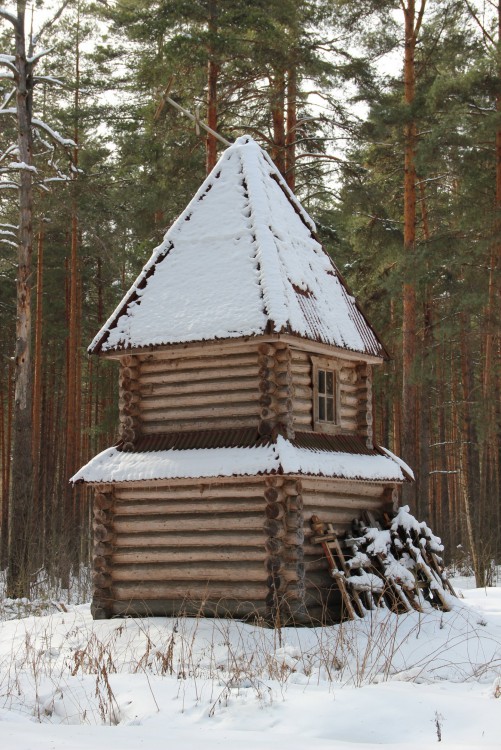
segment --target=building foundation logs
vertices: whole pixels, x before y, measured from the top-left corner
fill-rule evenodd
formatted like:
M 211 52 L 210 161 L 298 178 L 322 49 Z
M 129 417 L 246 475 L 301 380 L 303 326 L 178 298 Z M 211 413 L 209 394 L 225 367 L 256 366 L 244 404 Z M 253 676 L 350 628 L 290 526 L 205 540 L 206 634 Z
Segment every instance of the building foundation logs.
M 96 492 L 94 498 L 94 514 L 93 529 L 94 533 L 93 580 L 94 585 L 91 611 L 94 619 L 109 619 L 113 613 L 112 574 L 111 576 L 113 544 L 115 537 L 113 529 L 113 513 L 114 499 L 112 487 L 101 487 Z
M 287 344 L 281 341 L 271 344 L 261 344 L 258 349 L 260 404 L 260 420 L 258 429 L 260 434 L 264 436 L 270 435 L 277 430 L 281 432 L 289 439 L 294 439 L 293 416 L 291 358 L 290 350 Z
M 119 434 L 119 438 L 124 444 L 124 449 L 131 449 L 140 432 L 140 395 L 139 372 L 139 359 L 135 356 L 129 355 L 122 358 L 121 363 L 119 379 L 119 417 L 120 421 Z
M 265 563 L 267 578 L 266 617 L 269 622 L 277 627 L 292 621 L 300 623 L 308 620 L 304 604 L 305 593 L 303 551 L 304 534 L 303 525 L 303 501 L 301 491 L 301 482 L 297 480 L 290 480 L 279 477 L 268 477 L 265 481 L 266 488 L 264 494 L 266 502 L 265 513 L 266 517 L 264 525 L 266 558 Z

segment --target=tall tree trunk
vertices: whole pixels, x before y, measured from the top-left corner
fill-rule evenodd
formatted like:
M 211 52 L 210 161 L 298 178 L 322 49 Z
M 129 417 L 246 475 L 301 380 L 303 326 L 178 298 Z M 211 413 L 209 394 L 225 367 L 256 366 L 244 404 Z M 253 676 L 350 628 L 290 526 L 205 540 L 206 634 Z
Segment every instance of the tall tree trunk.
M 209 16 L 208 21 L 209 42 L 208 49 L 207 80 L 207 124 L 212 130 L 217 131 L 218 122 L 217 119 L 217 98 L 218 94 L 217 87 L 220 68 L 215 47 L 215 43 L 218 27 L 217 23 L 218 13 L 218 0 L 209 0 L 208 5 Z M 207 133 L 206 140 L 206 168 L 207 174 L 212 170 L 217 161 L 217 141 L 214 135 Z
M 285 175 L 287 183 L 291 190 L 295 191 L 296 175 L 296 150 L 297 128 L 297 74 L 296 65 L 293 63 L 289 68 L 287 72 L 287 113 L 285 143 Z
M 404 130 L 404 239 L 405 273 L 403 286 L 402 359 L 402 423 L 401 446 L 402 456 L 412 467 L 417 469 L 416 435 L 417 399 L 417 391 L 414 372 L 416 357 L 416 295 L 414 274 L 416 234 L 416 173 L 415 160 L 417 141 L 417 128 L 414 114 L 412 110 L 415 98 L 416 76 L 415 55 L 416 45 L 425 7 L 426 0 L 421 0 L 420 11 L 416 13 L 415 0 L 408 0 L 403 6 L 405 23 L 404 88 L 404 99 L 408 108 L 407 119 Z M 417 513 L 416 485 L 407 483 L 403 489 L 403 499 Z
M 284 113 L 285 103 L 285 75 L 283 70 L 276 70 L 271 81 L 271 108 L 273 128 L 273 144 L 271 154 L 272 159 L 280 173 L 285 176 L 285 117 Z
M 77 180 L 77 171 L 72 182 L 73 192 L 71 210 L 71 250 L 69 267 L 68 324 L 68 345 L 66 420 L 66 445 L 65 492 L 67 499 L 65 521 L 65 540 L 68 550 L 66 567 L 71 561 L 75 566 L 78 562 L 79 540 L 78 515 L 76 500 L 77 494 L 69 484 L 68 480 L 78 468 L 79 458 L 80 413 L 81 407 L 79 372 L 79 349 L 81 317 L 80 313 L 79 274 L 79 261 L 78 257 L 79 235 Z M 75 48 L 74 129 L 73 140 L 78 146 L 79 138 L 80 56 L 80 19 L 78 7 Z M 78 150 L 76 147 L 73 152 L 74 166 L 78 167 Z M 66 584 L 69 570 L 65 568 L 64 576 Z
M 40 480 L 40 452 L 41 430 L 42 386 L 42 346 L 43 312 L 43 293 L 44 235 L 43 220 L 42 218 L 38 234 L 37 251 L 36 313 L 35 328 L 34 373 L 33 398 L 33 434 L 32 441 L 34 488 L 34 509 L 38 523 L 40 516 L 41 503 Z
M 33 475 L 32 448 L 32 367 L 31 344 L 31 278 L 32 234 L 32 172 L 28 169 L 21 169 L 20 174 L 19 202 L 20 206 L 17 287 L 17 304 L 15 370 L 15 389 L 13 425 L 12 474 L 10 501 L 9 560 L 7 583 L 7 595 L 14 598 L 28 596 L 30 591 L 30 558 L 32 539 Z M 18 135 L 19 161 L 32 166 L 32 78 L 27 60 L 25 41 L 25 0 L 17 0 L 17 22 L 15 26 L 15 65 L 17 69 L 16 104 Z

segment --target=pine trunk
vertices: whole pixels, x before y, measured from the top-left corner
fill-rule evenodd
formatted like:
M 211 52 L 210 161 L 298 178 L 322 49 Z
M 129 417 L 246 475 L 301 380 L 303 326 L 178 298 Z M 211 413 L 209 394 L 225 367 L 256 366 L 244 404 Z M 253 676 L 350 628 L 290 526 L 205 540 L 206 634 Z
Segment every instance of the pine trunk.
M 295 65 L 291 65 L 288 70 L 287 75 L 287 122 L 285 140 L 285 175 L 287 183 L 291 190 L 294 191 L 296 182 L 296 149 L 297 127 L 297 73 Z
M 217 0 L 209 0 L 208 7 L 209 17 L 208 24 L 209 38 L 207 72 L 207 123 L 210 128 L 217 132 L 218 123 L 217 118 L 217 87 L 220 68 L 217 60 L 217 56 L 214 43 L 217 33 L 218 27 L 217 23 L 218 11 L 218 4 Z M 206 140 L 206 167 L 207 175 L 212 170 L 217 161 L 217 141 L 214 135 L 207 133 Z
M 33 539 L 32 510 L 33 504 L 32 421 L 32 364 L 31 341 L 31 277 L 33 196 L 32 191 L 32 172 L 24 168 L 20 173 L 19 206 L 19 239 L 17 285 L 17 309 L 15 363 L 15 389 L 13 423 L 12 476 L 10 499 L 9 559 L 6 595 L 13 598 L 30 596 L 30 568 Z M 15 28 L 15 62 L 18 73 L 16 92 L 16 106 L 18 133 L 19 161 L 32 166 L 32 78 L 27 62 L 24 27 L 25 17 L 25 1 L 19 0 L 17 4 L 17 24 Z
M 412 468 L 417 469 L 416 434 L 417 400 L 417 390 L 414 370 L 416 357 L 416 295 L 414 274 L 416 234 L 416 171 L 415 162 L 417 139 L 417 127 L 412 109 L 415 97 L 416 76 L 415 53 L 419 23 L 416 17 L 415 0 L 408 0 L 404 9 L 405 27 L 404 86 L 404 99 L 408 108 L 407 121 L 404 130 L 404 238 L 405 274 L 403 286 L 402 356 L 402 421 L 401 444 L 402 456 Z M 416 490 L 415 484 L 407 483 L 403 488 L 403 498 L 413 512 L 418 513 Z M 422 0 L 420 16 L 424 10 L 424 0 Z

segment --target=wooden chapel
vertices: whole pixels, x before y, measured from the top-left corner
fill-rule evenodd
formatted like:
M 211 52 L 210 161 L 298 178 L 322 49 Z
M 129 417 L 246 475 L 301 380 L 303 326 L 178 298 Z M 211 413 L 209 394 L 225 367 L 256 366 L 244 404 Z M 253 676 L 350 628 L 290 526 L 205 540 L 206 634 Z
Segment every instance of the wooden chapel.
M 92 459 L 71 480 L 95 485 L 95 535 L 93 616 L 204 614 L 311 623 L 323 619 L 335 586 L 311 539 L 310 520 L 313 515 L 332 522 L 340 534 L 362 510 L 392 510 L 398 485 L 411 479 L 411 472 L 397 457 L 373 443 L 371 372 L 386 356 L 383 346 L 315 235 L 315 225 L 264 151 L 247 135 L 228 148 L 180 217 L 173 224 L 131 288 L 89 347 L 88 352 L 120 362 L 120 442 Z

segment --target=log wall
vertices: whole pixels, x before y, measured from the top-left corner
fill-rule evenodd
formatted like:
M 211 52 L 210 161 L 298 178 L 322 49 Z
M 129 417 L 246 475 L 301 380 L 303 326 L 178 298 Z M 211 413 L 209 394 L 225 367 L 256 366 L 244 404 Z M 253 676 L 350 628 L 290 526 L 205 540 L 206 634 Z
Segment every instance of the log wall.
M 113 492 L 97 491 L 95 498 L 95 562 L 93 612 L 95 618 L 126 614 L 147 615 L 176 615 L 180 613 L 246 617 L 251 616 L 275 622 L 279 616 L 285 621 L 292 611 L 300 612 L 302 603 L 302 518 L 296 482 L 288 483 L 281 478 L 270 477 L 198 484 L 182 482 L 157 482 L 148 487 L 129 485 L 116 486 Z
M 187 355 L 174 359 L 163 356 L 161 352 L 141 356 L 137 375 L 139 402 L 138 414 L 141 434 L 153 434 L 180 431 L 257 427 L 260 413 L 258 382 L 260 366 L 258 359 L 258 346 L 256 343 L 241 353 L 210 354 L 191 356 Z
M 176 616 L 181 613 L 256 618 L 281 626 L 291 622 L 309 624 L 335 619 L 338 593 L 329 574 L 321 547 L 311 543 L 310 517 L 316 514 L 322 521 L 333 523 L 338 534 L 348 531 L 352 521 L 364 510 L 375 512 L 392 509 L 393 489 L 381 484 L 306 477 L 268 476 L 262 477 L 208 481 L 198 484 L 184 480 L 143 485 L 124 484 L 113 488 L 100 487 L 94 502 L 94 593 L 92 611 L 95 619 L 117 615 L 159 615 Z

